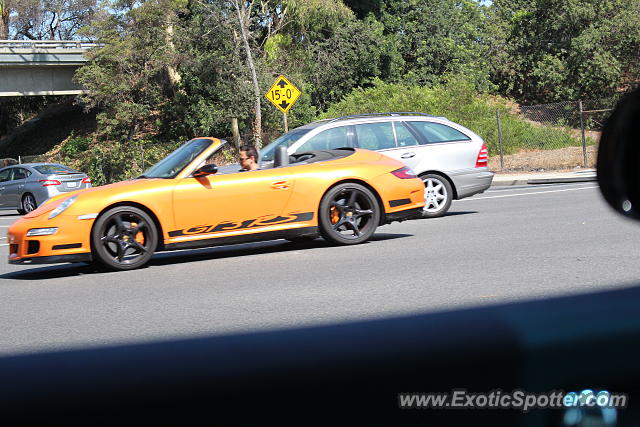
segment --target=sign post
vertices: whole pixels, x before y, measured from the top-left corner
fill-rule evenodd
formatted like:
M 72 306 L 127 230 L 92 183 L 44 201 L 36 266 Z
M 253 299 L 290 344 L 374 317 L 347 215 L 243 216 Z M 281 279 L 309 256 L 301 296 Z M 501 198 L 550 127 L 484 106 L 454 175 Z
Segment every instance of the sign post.
M 283 112 L 283 117 L 285 132 L 288 132 L 288 123 L 287 114 L 290 109 L 297 100 L 301 94 L 300 90 L 282 75 L 280 75 L 276 80 L 265 96 L 270 102 Z

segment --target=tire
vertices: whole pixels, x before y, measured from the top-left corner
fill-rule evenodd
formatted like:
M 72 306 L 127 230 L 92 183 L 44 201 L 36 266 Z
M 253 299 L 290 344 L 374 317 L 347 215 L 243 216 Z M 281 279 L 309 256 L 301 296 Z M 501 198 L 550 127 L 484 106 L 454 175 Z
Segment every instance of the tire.
M 26 193 L 22 196 L 21 203 L 21 207 L 17 212 L 23 215 L 32 211 L 36 209 L 37 207 L 37 203 L 34 196 L 30 193 Z
M 447 179 L 440 175 L 436 174 L 427 174 L 420 177 L 423 181 L 425 185 L 425 201 L 426 205 L 423 209 L 422 218 L 434 218 L 443 216 L 449 209 L 451 205 L 453 196 L 453 190 L 451 185 Z
M 152 257 L 158 242 L 158 232 L 154 223 L 150 216 L 141 209 L 130 206 L 118 206 L 107 211 L 96 220 L 91 233 L 91 246 L 94 259 L 109 269 L 116 270 L 131 270 L 144 266 Z
M 318 214 L 320 233 L 324 239 L 340 245 L 350 245 L 362 243 L 369 239 L 375 231 L 380 221 L 380 208 L 376 198 L 370 190 L 358 183 L 344 183 L 331 188 L 324 196 L 320 204 Z

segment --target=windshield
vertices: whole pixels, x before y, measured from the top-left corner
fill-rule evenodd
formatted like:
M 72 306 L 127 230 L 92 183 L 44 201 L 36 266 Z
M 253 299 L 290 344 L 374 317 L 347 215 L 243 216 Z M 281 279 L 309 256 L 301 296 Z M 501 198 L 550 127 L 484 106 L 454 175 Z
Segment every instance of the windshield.
M 173 178 L 179 173 L 191 162 L 207 148 L 211 145 L 211 140 L 207 139 L 195 139 L 189 141 L 174 151 L 166 157 L 145 171 L 141 177 L 148 178 Z
M 276 147 L 283 145 L 289 147 L 297 141 L 312 129 L 295 129 L 283 135 L 265 147 L 261 152 L 261 161 L 273 161 Z

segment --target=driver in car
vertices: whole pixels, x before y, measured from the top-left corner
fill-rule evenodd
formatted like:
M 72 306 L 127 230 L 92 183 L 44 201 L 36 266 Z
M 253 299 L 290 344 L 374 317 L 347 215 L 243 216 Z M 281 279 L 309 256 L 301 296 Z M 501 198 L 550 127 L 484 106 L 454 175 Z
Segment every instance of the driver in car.
M 252 171 L 258 169 L 258 153 L 255 147 L 248 145 L 244 145 L 240 147 L 239 154 L 239 161 L 243 171 Z

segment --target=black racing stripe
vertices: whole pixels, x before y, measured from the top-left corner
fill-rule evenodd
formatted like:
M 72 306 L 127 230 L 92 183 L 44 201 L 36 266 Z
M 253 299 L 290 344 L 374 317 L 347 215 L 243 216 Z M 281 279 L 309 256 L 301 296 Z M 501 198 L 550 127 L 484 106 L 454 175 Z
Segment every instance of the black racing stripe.
M 72 243 L 74 244 L 69 244 L 57 245 L 53 246 L 53 250 L 73 249 L 82 247 L 82 244 L 80 243 Z
M 294 221 L 291 222 L 306 221 L 313 220 L 314 214 L 313 212 L 307 212 L 305 213 L 301 213 L 291 214 L 297 216 L 297 219 Z
M 412 203 L 411 202 L 411 200 L 407 198 L 402 199 L 390 200 L 389 203 L 390 207 L 395 207 L 404 205 Z

